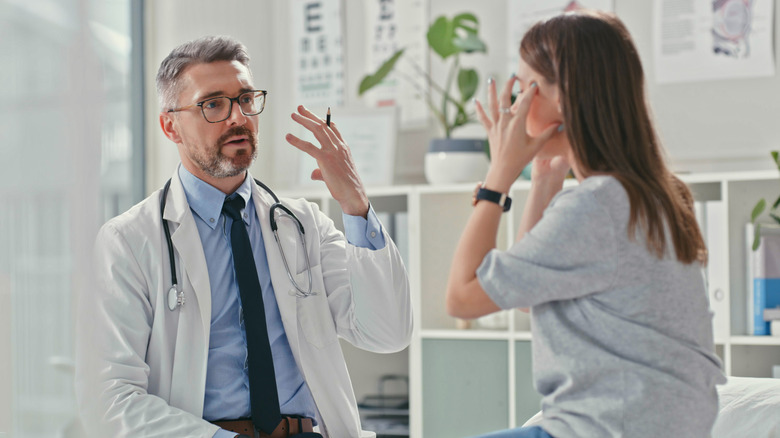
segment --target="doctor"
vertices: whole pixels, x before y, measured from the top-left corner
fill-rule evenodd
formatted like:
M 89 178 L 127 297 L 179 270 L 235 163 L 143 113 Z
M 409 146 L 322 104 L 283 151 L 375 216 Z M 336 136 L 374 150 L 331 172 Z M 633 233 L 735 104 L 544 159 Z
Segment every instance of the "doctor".
M 335 125 L 330 126 L 300 105 L 291 118 L 314 134 L 319 147 L 288 134 L 286 141 L 318 160 L 311 178 L 323 181 L 343 210 L 346 238 L 313 203 L 282 198 L 280 207 L 273 210 L 274 194 L 257 184 L 247 170 L 257 155 L 258 120 L 268 94 L 253 82 L 245 46 L 229 37 L 206 37 L 180 45 L 162 62 L 156 80 L 162 109 L 159 118 L 164 134 L 177 145 L 181 161 L 166 191 L 161 190 L 103 226 L 96 240 L 95 258 L 96 286 L 80 294 L 77 323 L 77 396 L 82 422 L 92 436 L 231 437 L 237 436 L 370 437 L 373 433 L 361 431 L 356 402 L 338 338 L 373 352 L 395 352 L 408 346 L 412 324 L 408 279 L 398 251 L 373 212 L 347 147 Z M 278 227 L 278 243 L 274 236 L 270 214 Z M 171 258 L 165 233 L 170 234 Z

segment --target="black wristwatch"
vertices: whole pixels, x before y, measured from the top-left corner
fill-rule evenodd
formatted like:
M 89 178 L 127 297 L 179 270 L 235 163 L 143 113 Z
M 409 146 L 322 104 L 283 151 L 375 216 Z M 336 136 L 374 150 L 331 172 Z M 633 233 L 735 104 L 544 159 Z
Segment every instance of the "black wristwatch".
M 504 212 L 509 211 L 512 201 L 508 194 L 495 191 L 485 188 L 480 181 L 476 188 L 473 199 L 473 206 L 480 200 L 484 200 L 495 203 L 502 207 Z

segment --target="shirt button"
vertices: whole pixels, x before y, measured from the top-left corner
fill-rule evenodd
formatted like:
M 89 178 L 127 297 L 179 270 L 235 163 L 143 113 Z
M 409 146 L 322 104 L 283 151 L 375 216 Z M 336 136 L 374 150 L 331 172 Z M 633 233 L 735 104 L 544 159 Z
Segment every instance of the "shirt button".
M 247 219 L 248 218 L 248 214 L 246 213 L 244 213 L 243 216 L 244 219 Z
M 215 219 L 214 218 L 210 218 L 209 221 L 209 222 L 214 223 L 215 221 Z
M 376 232 L 374 231 L 373 230 L 370 234 L 372 238 L 375 238 L 376 236 Z

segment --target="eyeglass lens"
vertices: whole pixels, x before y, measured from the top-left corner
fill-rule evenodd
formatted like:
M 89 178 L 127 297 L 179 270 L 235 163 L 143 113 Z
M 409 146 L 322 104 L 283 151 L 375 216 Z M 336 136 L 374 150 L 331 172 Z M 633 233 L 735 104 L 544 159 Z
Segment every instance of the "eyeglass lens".
M 218 97 L 204 101 L 201 107 L 203 114 L 207 121 L 214 123 L 225 120 L 230 116 L 231 110 L 232 99 L 227 97 Z M 265 100 L 265 93 L 261 92 L 247 92 L 242 94 L 236 99 L 243 114 L 247 116 L 257 115 L 263 111 Z

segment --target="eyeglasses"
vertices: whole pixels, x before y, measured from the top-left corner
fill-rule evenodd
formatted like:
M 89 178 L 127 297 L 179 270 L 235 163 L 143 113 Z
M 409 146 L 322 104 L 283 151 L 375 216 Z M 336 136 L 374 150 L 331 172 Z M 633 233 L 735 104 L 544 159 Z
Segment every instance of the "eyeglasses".
M 196 106 L 200 107 L 203 115 L 207 122 L 212 123 L 217 123 L 226 120 L 230 117 L 232 112 L 233 102 L 238 103 L 240 110 L 244 116 L 252 116 L 260 114 L 263 111 L 267 93 L 267 90 L 253 90 L 242 93 L 237 98 L 221 97 L 210 98 L 184 107 L 168 110 L 168 112 L 176 112 L 185 110 Z

